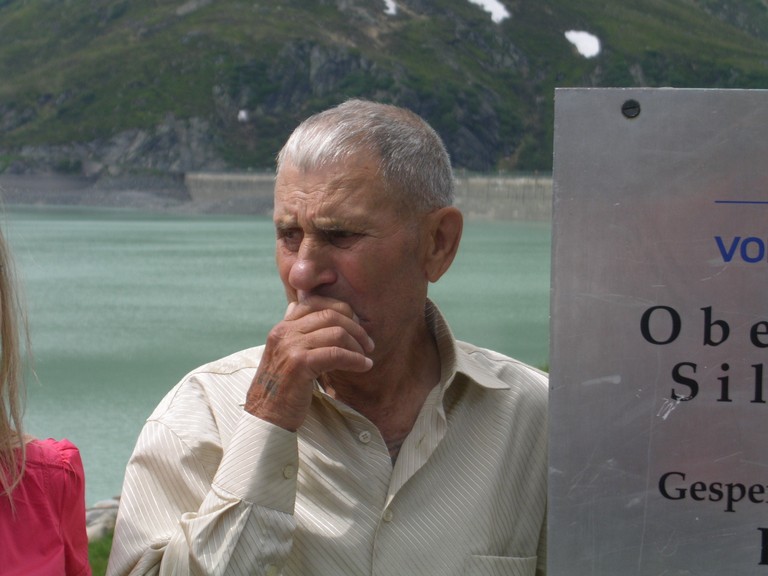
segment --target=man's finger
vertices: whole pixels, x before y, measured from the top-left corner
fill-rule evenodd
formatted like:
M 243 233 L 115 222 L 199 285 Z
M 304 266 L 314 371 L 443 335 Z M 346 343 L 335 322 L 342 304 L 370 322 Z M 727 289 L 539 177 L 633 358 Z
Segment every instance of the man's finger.
M 289 305 L 291 319 L 295 319 L 302 316 L 318 311 L 326 309 L 331 309 L 359 323 L 359 318 L 348 304 L 342 301 L 330 298 L 318 296 L 309 296 L 293 302 L 294 306 Z M 288 319 L 288 311 L 285 318 Z
M 288 320 L 291 315 L 295 309 L 298 303 L 294 302 L 290 302 L 287 307 L 284 316 L 284 320 Z
M 307 351 L 308 363 L 311 368 L 318 376 L 327 372 L 337 371 L 358 372 L 366 372 L 372 368 L 374 362 L 370 358 L 360 353 L 339 347 L 326 347 Z

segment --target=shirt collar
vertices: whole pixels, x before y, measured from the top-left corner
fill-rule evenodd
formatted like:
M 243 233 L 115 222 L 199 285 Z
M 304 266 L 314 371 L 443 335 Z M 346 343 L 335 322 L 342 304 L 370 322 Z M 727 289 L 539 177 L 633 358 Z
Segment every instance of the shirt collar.
M 425 311 L 427 322 L 436 340 L 441 362 L 441 373 L 440 386 L 444 391 L 455 381 L 458 374 L 466 376 L 468 380 L 482 387 L 490 389 L 508 389 L 509 385 L 504 382 L 481 361 L 485 357 L 481 354 L 471 354 L 461 346 L 460 342 L 456 340 L 450 328 L 438 308 L 431 300 L 427 300 Z

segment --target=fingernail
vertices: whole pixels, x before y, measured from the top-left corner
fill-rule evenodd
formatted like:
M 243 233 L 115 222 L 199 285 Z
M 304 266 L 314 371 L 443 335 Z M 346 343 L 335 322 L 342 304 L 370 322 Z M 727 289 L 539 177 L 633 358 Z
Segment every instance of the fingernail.
M 287 318 L 292 312 L 295 308 L 297 304 L 296 302 L 290 302 L 287 307 L 284 317 L 284 319 L 288 319 Z

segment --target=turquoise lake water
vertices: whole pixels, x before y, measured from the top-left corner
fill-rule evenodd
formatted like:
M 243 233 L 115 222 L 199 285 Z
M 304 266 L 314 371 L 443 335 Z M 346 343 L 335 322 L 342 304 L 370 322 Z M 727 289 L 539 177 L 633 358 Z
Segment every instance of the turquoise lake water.
M 184 216 L 95 209 L 10 207 L 1 222 L 12 247 L 30 321 L 36 379 L 29 379 L 26 422 L 30 434 L 70 439 L 80 448 L 86 469 L 88 505 L 120 493 L 124 469 L 144 420 L 162 397 L 187 372 L 201 364 L 243 348 L 261 344 L 270 327 L 283 316 L 285 298 L 274 267 L 272 222 L 268 217 Z M 540 367 L 548 363 L 550 247 L 550 224 L 538 222 L 472 222 L 467 222 L 459 255 L 447 275 L 431 288 L 431 296 L 447 317 L 457 337 L 499 351 Z

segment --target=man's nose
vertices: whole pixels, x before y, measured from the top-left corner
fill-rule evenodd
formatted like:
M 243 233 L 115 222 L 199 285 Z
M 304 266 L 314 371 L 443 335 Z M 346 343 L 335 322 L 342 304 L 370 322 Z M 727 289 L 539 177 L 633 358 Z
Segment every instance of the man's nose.
M 296 258 L 292 264 L 289 272 L 288 281 L 290 285 L 294 290 L 308 293 L 312 293 L 322 286 L 333 284 L 336 279 L 336 273 L 332 264 L 332 259 L 327 252 L 327 247 L 311 238 L 305 236 L 297 253 Z

